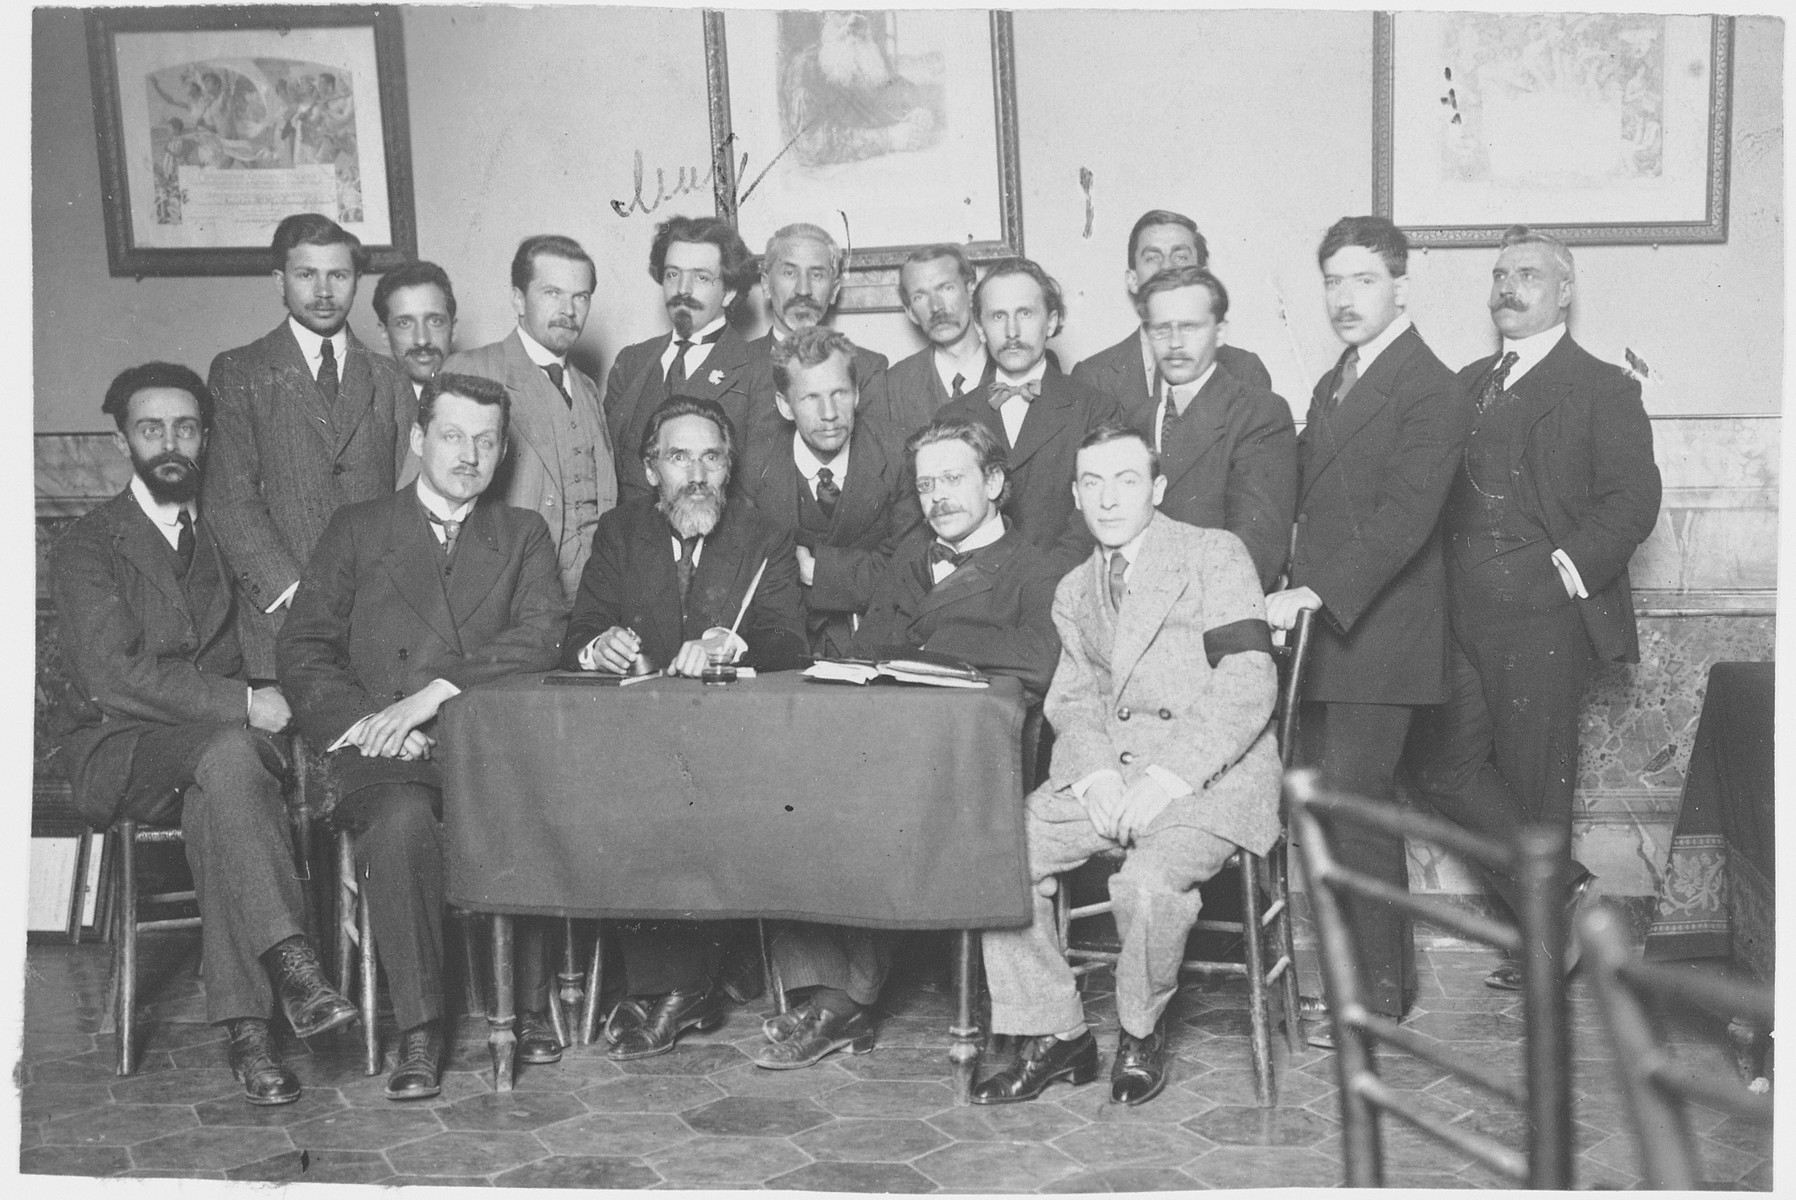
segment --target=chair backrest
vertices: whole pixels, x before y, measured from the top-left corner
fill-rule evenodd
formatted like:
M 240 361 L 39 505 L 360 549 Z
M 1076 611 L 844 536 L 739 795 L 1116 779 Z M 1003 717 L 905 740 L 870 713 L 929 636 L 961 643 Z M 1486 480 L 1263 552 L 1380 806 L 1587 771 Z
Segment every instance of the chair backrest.
M 1774 1012 L 1771 988 L 1743 980 L 1691 973 L 1641 961 L 1630 946 L 1622 917 L 1608 906 L 1598 906 L 1582 916 L 1578 933 L 1584 949 L 1583 960 L 1591 970 L 1614 1067 L 1637 1146 L 1643 1176 L 1649 1188 L 1687 1190 L 1712 1186 L 1700 1182 L 1700 1162 L 1685 1106 L 1692 1102 L 1769 1126 L 1772 1114 L 1771 1095 L 1749 1092 L 1738 1079 L 1678 1067 L 1666 1049 L 1654 1010 L 1666 1004 L 1700 1009 L 1725 1018 L 1747 1017 L 1768 1028 Z
M 1278 743 L 1282 766 L 1288 769 L 1292 764 L 1297 735 L 1301 691 L 1310 651 L 1314 610 L 1305 609 L 1300 612 L 1295 626 L 1287 634 L 1283 645 L 1275 647 L 1274 656 L 1280 683 L 1275 712 Z
M 1284 787 L 1318 928 L 1324 989 L 1335 1026 L 1347 1186 L 1383 1186 L 1381 1114 L 1393 1113 L 1426 1134 L 1474 1158 L 1521 1186 L 1561 1190 L 1571 1186 L 1569 1055 L 1563 970 L 1564 935 L 1559 901 L 1568 872 L 1567 835 L 1562 829 L 1526 828 L 1508 843 L 1489 842 L 1439 819 L 1322 788 L 1314 770 L 1288 771 Z M 1365 1007 L 1362 997 L 1359 952 L 1344 900 L 1349 895 L 1395 908 L 1521 958 L 1524 965 L 1524 1070 L 1521 1080 L 1504 1077 Z M 1527 903 L 1519 926 L 1453 906 L 1441 898 L 1420 896 L 1341 865 L 1336 848 L 1342 823 L 1435 844 L 1490 868 L 1517 871 Z M 1523 1110 L 1528 1133 L 1520 1150 L 1479 1132 L 1451 1125 L 1380 1080 L 1373 1047 L 1381 1042 L 1429 1062 Z

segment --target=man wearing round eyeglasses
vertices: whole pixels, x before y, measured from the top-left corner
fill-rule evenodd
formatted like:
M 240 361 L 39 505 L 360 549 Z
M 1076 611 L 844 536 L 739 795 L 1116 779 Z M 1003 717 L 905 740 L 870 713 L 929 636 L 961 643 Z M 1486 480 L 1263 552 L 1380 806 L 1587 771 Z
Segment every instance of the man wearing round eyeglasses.
M 717 401 L 674 395 L 651 414 L 641 443 L 641 463 L 654 497 L 631 501 L 601 516 L 563 644 L 564 668 L 620 674 L 701 675 L 712 652 L 762 671 L 788 670 L 809 662 L 793 535 L 748 505 L 727 502 L 734 432 Z M 713 1029 L 724 1017 L 723 965 L 726 949 L 743 937 L 729 922 L 663 922 L 619 930 L 627 995 L 605 1022 L 610 1057 L 620 1062 L 667 1053 L 686 1029 Z M 736 633 L 730 633 L 746 597 L 749 603 Z
M 1155 404 L 1145 432 L 1159 455 L 1167 489 L 1159 511 L 1176 520 L 1201 527 L 1226 529 L 1239 537 L 1252 555 L 1262 588 L 1274 587 L 1285 564 L 1296 501 L 1296 434 L 1288 403 L 1264 386 L 1243 380 L 1225 369 L 1218 358 L 1226 336 L 1229 297 L 1222 282 L 1199 265 L 1184 265 L 1165 268 L 1141 285 L 1135 300 L 1157 366 L 1152 388 Z
M 744 429 L 749 410 L 748 351 L 744 338 L 730 323 L 729 316 L 756 281 L 758 262 L 732 226 L 719 218 L 675 216 L 657 226 L 650 248 L 649 274 L 660 286 L 671 331 L 624 348 L 617 355 L 606 387 L 605 416 L 614 447 L 639 446 L 650 415 L 670 394 L 717 401 L 736 430 Z M 626 453 L 617 457 L 619 503 L 653 496 L 653 491 Z

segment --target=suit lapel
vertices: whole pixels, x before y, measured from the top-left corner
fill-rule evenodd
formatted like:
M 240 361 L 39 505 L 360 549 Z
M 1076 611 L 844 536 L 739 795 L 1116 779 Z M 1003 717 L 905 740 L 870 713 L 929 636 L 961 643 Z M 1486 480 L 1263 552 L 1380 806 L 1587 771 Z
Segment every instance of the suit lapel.
M 144 512 L 129 489 L 124 493 L 115 525 L 115 535 L 120 541 L 120 553 L 166 597 L 170 604 L 190 620 L 194 619 L 184 590 L 175 574 L 173 560 L 168 551 L 168 544 L 152 520 Z
M 497 501 L 478 500 L 458 537 L 452 569 L 448 578 L 447 591 L 451 616 L 458 630 L 469 619 L 492 589 L 505 566 L 506 555 L 498 540 L 497 519 L 493 506 Z
M 701 612 L 708 613 L 712 622 L 726 627 L 735 617 L 753 573 L 760 566 L 760 560 L 749 561 L 742 542 L 740 520 L 731 520 L 731 510 L 726 506 L 724 517 L 713 534 L 705 539 L 700 560 L 694 570 L 685 611 L 688 616 Z
M 1517 383 L 1511 403 L 1518 405 L 1518 417 L 1513 426 L 1513 436 L 1507 451 L 1511 469 L 1520 464 L 1531 438 L 1534 427 L 1569 396 L 1571 388 L 1563 376 L 1570 359 L 1570 338 L 1568 334 L 1561 338 L 1551 351 Z
M 1115 394 L 1119 397 L 1126 418 L 1139 425 L 1151 420 L 1156 399 L 1152 391 L 1152 382 L 1147 372 L 1141 350 L 1141 337 L 1138 331 L 1119 348 L 1119 361 L 1115 364 L 1117 387 Z
M 789 441 L 781 441 L 765 455 L 760 478 L 757 482 L 756 506 L 782 528 L 796 528 L 799 520 L 798 489 L 801 485 L 801 476 L 797 468 Z
M 510 440 L 520 447 L 519 452 L 530 452 L 541 460 L 547 477 L 555 481 L 558 491 L 560 486 L 558 463 L 552 449 L 554 442 L 553 432 L 544 426 L 545 414 L 557 409 L 565 409 L 565 402 L 543 370 L 530 359 L 515 328 L 504 342 L 505 382 L 513 397 L 509 434 Z
M 659 510 L 651 506 L 642 506 L 630 535 L 636 544 L 631 561 L 637 568 L 637 578 L 645 599 L 642 609 L 647 621 L 653 624 L 659 642 L 675 653 L 682 643 L 682 615 L 676 568 L 672 548 L 672 531 Z M 648 630 L 638 630 L 648 643 Z M 655 667 L 665 667 L 666 663 L 655 663 Z
M 336 451 L 339 455 L 352 439 L 361 422 L 373 406 L 374 387 L 368 349 L 346 328 L 346 351 L 339 391 L 339 400 L 333 412 L 333 428 Z
M 1174 487 L 1213 449 L 1221 444 L 1228 426 L 1229 409 L 1237 388 L 1232 378 L 1218 366 L 1175 425 L 1171 443 L 1162 449 L 1163 470 L 1168 479 L 1168 488 Z
M 746 391 L 741 382 L 749 362 L 747 343 L 733 327 L 726 325 L 721 336 L 682 389 L 685 394 L 700 398 L 717 400 L 730 391 Z M 668 343 L 662 341 L 657 356 L 664 354 Z M 737 431 L 745 437 L 747 431 Z
M 1116 629 L 1112 660 L 1112 693 L 1119 696 L 1133 669 L 1163 624 L 1173 605 L 1188 587 L 1188 580 L 1173 568 L 1171 557 L 1160 551 L 1160 525 L 1170 519 L 1156 514 L 1137 554 L 1123 603 L 1116 616 Z
M 301 420 L 335 456 L 338 446 L 332 422 L 332 412 L 306 361 L 288 320 L 284 320 L 268 337 L 271 395 L 278 397 L 281 404 L 296 403 L 301 411 Z
M 865 430 L 867 426 L 857 422 L 850 444 L 850 461 L 846 479 L 842 485 L 842 494 L 832 518 L 831 532 L 856 531 L 864 527 L 884 498 L 886 490 L 882 485 L 885 458 L 880 440 Z
M 1030 405 L 1011 455 L 1010 467 L 1014 471 L 1019 469 L 1038 451 L 1061 435 L 1066 426 L 1073 407 L 1071 397 L 1061 385 L 1062 377 L 1051 366 L 1042 378 L 1042 392 Z
M 444 587 L 442 565 L 434 535 L 430 529 L 422 506 L 414 492 L 397 492 L 390 503 L 390 515 L 385 544 L 380 560 L 398 593 L 426 625 L 459 654 L 462 650 L 455 622 Z
M 233 600 L 233 592 L 230 570 L 208 522 L 203 515 L 196 523 L 196 562 L 198 554 L 209 555 L 215 572 L 216 585 L 205 598 L 208 602 L 203 609 L 193 612 L 200 647 L 208 646 L 228 626 Z
M 1323 411 L 1316 423 L 1318 436 L 1315 443 L 1315 453 L 1303 484 L 1305 496 L 1314 482 L 1353 437 L 1379 412 L 1391 402 L 1396 377 L 1421 340 L 1413 327 L 1406 330 L 1385 349 L 1342 401 Z M 1324 382 L 1331 390 L 1336 370 L 1331 371 Z
M 976 551 L 974 557 L 927 592 L 916 606 L 915 616 L 919 618 L 950 604 L 959 603 L 978 595 L 992 590 L 997 570 L 1010 557 L 1011 549 L 997 554 Z M 928 571 L 927 557 L 924 570 Z

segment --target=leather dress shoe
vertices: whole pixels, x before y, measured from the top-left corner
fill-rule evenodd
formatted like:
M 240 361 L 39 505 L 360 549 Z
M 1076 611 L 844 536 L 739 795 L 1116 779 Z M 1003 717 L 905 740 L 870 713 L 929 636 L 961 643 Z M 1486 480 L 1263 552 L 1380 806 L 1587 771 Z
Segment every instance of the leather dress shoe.
M 721 990 L 712 988 L 704 991 L 675 991 L 662 996 L 655 1004 L 641 1024 L 620 1031 L 619 1039 L 606 1053 L 614 1061 L 625 1061 L 655 1056 L 672 1051 L 680 1034 L 689 1029 L 704 1031 L 718 1027 L 724 1019 L 724 998 Z
M 1298 1017 L 1303 1023 L 1306 1043 L 1310 1046 L 1326 1050 L 1338 1049 L 1331 1013 L 1324 997 L 1312 995 L 1299 995 Z
M 603 1029 L 604 1038 L 608 1045 L 616 1045 L 625 1030 L 640 1026 L 648 1019 L 649 1007 L 643 1000 L 627 997 L 615 1005 L 607 1016 Z
M 1142 1104 L 1158 1095 L 1167 1082 L 1167 1038 L 1164 1015 L 1147 1038 L 1139 1038 L 1124 1030 L 1120 1031 L 1118 1045 L 1111 1073 L 1111 1098 L 1113 1102 L 1134 1106 Z
M 402 1101 L 434 1097 L 440 1093 L 440 1080 L 444 1049 L 444 1039 L 439 1022 L 431 1021 L 406 1031 L 401 1036 L 395 1068 L 386 1085 L 385 1095 L 389 1100 Z
M 807 1002 L 778 1019 L 796 1018 L 786 1030 L 784 1037 L 771 1041 L 753 1060 L 756 1066 L 772 1070 L 784 1070 L 808 1067 L 837 1050 L 848 1048 L 852 1054 L 861 1055 L 871 1052 L 875 1044 L 873 1023 L 866 1009 L 857 1009 L 853 1014 L 844 1014 Z
M 1020 1102 L 1036 1098 L 1055 1080 L 1066 1079 L 1077 1086 L 1095 1080 L 1098 1068 L 1098 1056 L 1095 1036 L 1089 1030 L 1071 1041 L 1063 1041 L 1050 1035 L 1029 1038 L 1023 1045 L 1017 1062 L 973 1086 L 971 1103 L 985 1105 Z
M 545 1012 L 527 1011 L 520 1015 L 517 1049 L 518 1061 L 531 1064 L 551 1064 L 560 1061 L 562 1054 L 562 1047 Z
M 1564 973 L 1568 977 L 1580 962 L 1581 947 L 1577 937 L 1577 918 L 1591 897 L 1591 889 L 1597 877 L 1585 869 L 1568 889 L 1563 903 L 1561 917 L 1565 936 Z M 1524 970 L 1521 961 L 1506 958 L 1499 966 L 1485 977 L 1484 983 L 1495 990 L 1519 991 L 1523 989 Z
M 282 1009 L 294 1033 L 301 1038 L 309 1038 L 350 1024 L 359 1017 L 356 1007 L 331 985 L 314 950 L 302 935 L 294 935 L 270 948 L 262 957 L 274 980 Z
M 228 1061 L 235 1078 L 244 1085 L 245 1100 L 251 1105 L 274 1106 L 292 1103 L 299 1099 L 301 1092 L 299 1081 L 282 1063 L 275 1051 L 273 1038 L 267 1021 L 260 1019 L 238 1019 L 226 1022 L 229 1039 Z

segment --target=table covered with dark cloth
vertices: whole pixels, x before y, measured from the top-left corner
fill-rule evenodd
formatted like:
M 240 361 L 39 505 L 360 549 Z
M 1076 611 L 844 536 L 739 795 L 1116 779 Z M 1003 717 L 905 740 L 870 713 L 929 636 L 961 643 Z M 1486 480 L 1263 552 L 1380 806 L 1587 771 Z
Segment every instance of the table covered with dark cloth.
M 613 918 L 776 917 L 885 928 L 987 928 L 1026 925 L 1030 912 L 1019 757 L 1024 708 L 1016 681 L 999 678 L 986 690 L 816 683 L 786 672 L 719 686 L 663 677 L 626 687 L 545 684 L 533 676 L 472 689 L 444 707 L 440 736 L 449 902 L 483 912 Z
M 1774 663 L 1717 663 L 1711 668 L 1655 919 L 1649 929 L 1645 954 L 1651 960 L 1731 957 L 1769 981 L 1774 967 L 1775 893 L 1774 820 Z

